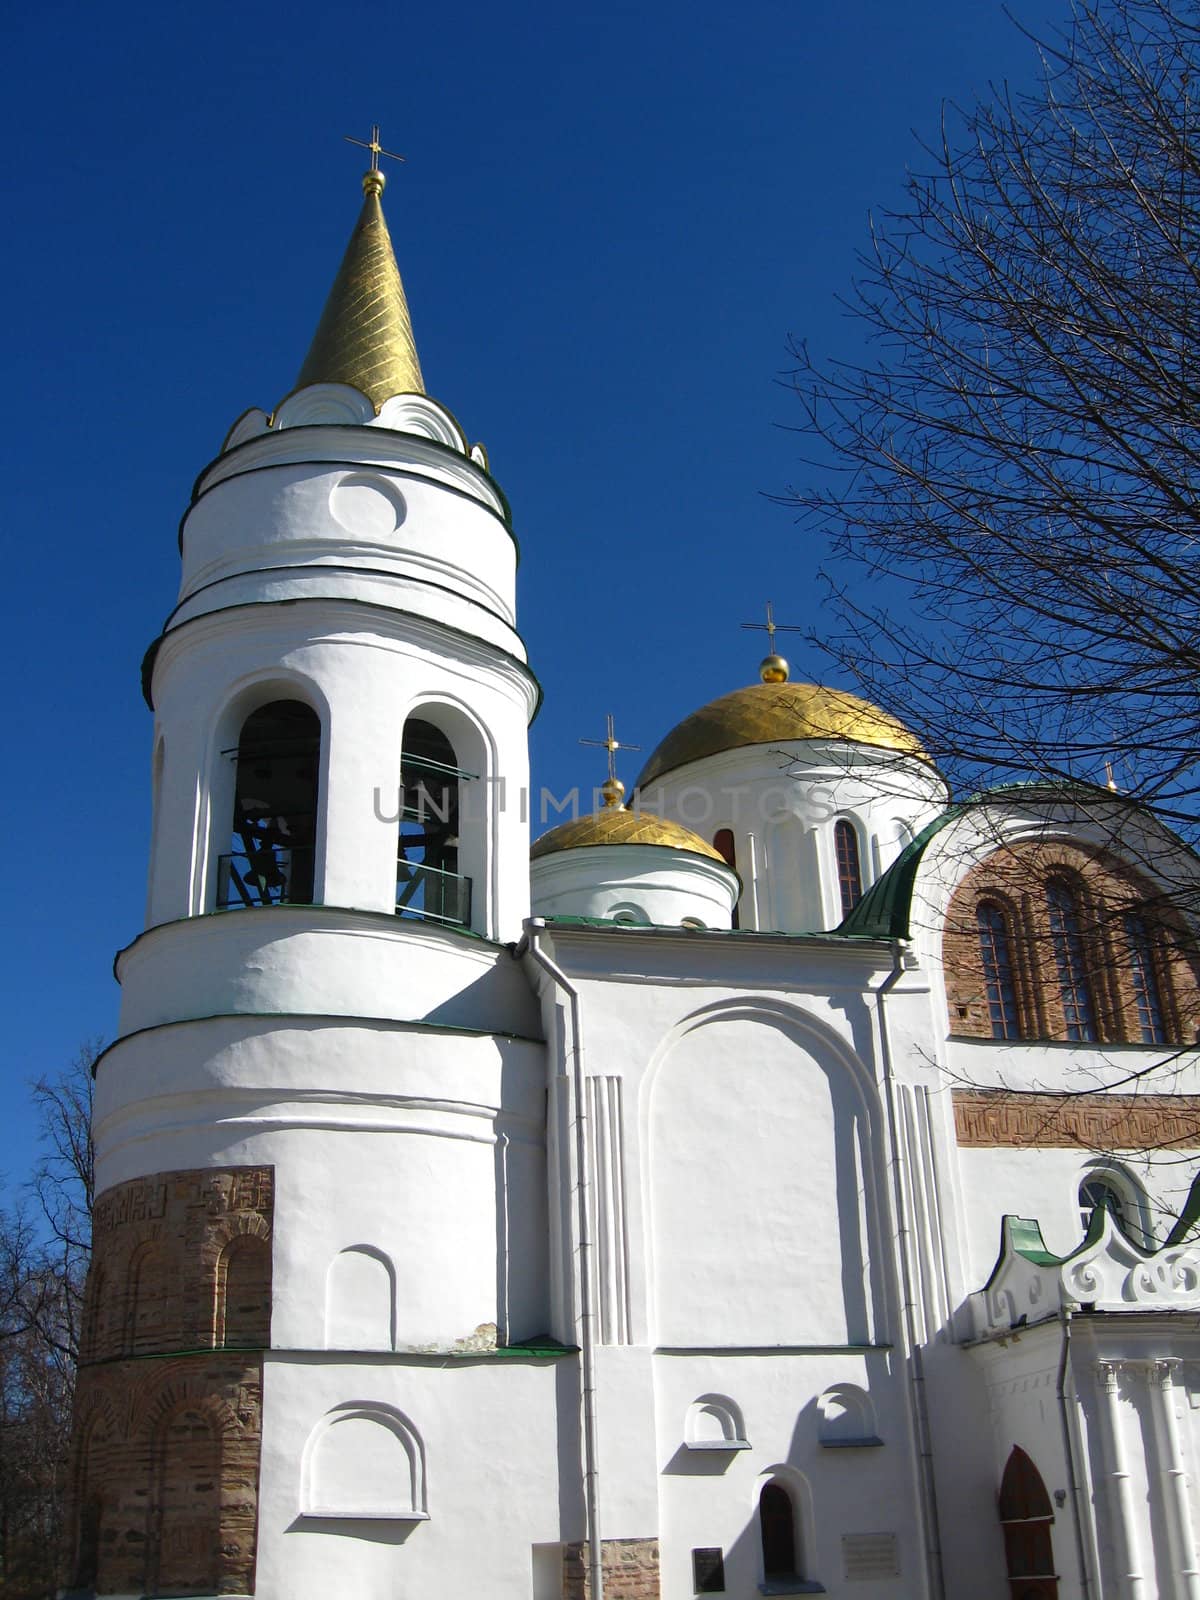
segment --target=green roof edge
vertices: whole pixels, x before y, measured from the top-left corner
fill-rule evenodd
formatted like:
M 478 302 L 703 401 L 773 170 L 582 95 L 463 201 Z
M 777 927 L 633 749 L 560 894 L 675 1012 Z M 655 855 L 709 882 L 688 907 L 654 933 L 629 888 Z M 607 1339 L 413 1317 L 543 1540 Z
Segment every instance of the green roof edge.
M 835 931 L 839 935 L 877 938 L 909 938 L 912 894 L 916 876 L 925 850 L 935 835 L 965 812 L 966 806 L 957 804 L 950 807 L 931 822 L 907 845 L 893 864 L 867 891 Z

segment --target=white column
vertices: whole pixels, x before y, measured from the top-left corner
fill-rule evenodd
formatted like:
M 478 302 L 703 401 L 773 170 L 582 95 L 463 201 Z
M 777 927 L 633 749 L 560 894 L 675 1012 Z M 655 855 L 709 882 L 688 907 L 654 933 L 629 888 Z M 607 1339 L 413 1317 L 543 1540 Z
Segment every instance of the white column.
M 1096 1367 L 1099 1393 L 1103 1454 L 1110 1501 L 1112 1539 L 1118 1591 L 1127 1600 L 1142 1600 L 1146 1594 L 1145 1581 L 1141 1572 L 1132 1488 L 1126 1462 L 1121 1423 L 1121 1403 L 1118 1389 L 1119 1363 L 1099 1362 Z
M 1172 1359 L 1153 1363 L 1149 1372 L 1149 1396 L 1162 1490 L 1163 1515 L 1169 1545 L 1172 1600 L 1200 1600 L 1200 1578 L 1186 1472 L 1182 1458 L 1176 1410 L 1174 1370 L 1178 1363 Z

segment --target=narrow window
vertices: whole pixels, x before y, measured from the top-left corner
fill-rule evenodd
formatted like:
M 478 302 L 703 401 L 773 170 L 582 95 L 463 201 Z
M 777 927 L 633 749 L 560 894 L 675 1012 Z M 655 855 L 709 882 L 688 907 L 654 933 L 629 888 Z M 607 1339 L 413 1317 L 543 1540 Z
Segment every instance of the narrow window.
M 1020 1447 L 1014 1447 L 1005 1468 L 999 1498 L 999 1516 L 1003 1530 L 1008 1575 L 1012 1594 L 1019 1600 L 1056 1600 L 1058 1592 L 1051 1533 L 1053 1509 L 1042 1479 L 1029 1456 Z
M 460 782 L 470 776 L 460 770 L 453 746 L 440 729 L 425 721 L 411 717 L 404 727 L 401 770 L 402 802 L 397 855 L 396 911 L 399 916 L 422 918 L 454 925 L 468 925 L 471 919 L 470 879 L 459 874 Z
M 713 837 L 713 846 L 717 852 L 733 870 L 737 871 L 736 854 L 736 846 L 733 831 L 728 828 L 720 828 Z M 733 929 L 739 929 L 739 904 L 734 905 L 731 925 Z
M 258 906 L 287 903 L 312 904 L 314 891 L 314 856 L 321 726 L 314 710 L 301 702 L 280 700 L 257 709 L 243 724 L 236 752 L 237 768 L 230 852 L 220 857 L 217 902 L 219 907 Z
M 1130 968 L 1140 1041 L 1146 1044 L 1163 1044 L 1168 1041 L 1162 997 L 1156 969 L 1154 945 L 1149 927 L 1143 917 L 1128 912 L 1123 919 L 1130 960 Z
M 764 1578 L 768 1581 L 774 1579 L 793 1578 L 799 1576 L 799 1562 L 797 1557 L 794 1510 L 791 1497 L 781 1484 L 773 1480 L 764 1485 L 759 1499 L 759 1518 L 763 1557 Z
M 1082 935 L 1077 899 L 1071 887 L 1061 880 L 1052 880 L 1046 887 L 1051 939 L 1064 1015 L 1066 1039 L 1078 1042 L 1095 1040 L 1097 1036 L 1093 1000 L 1088 980 L 1085 943 Z
M 977 907 L 977 923 L 992 1037 L 1004 1039 L 1017 1038 L 1021 1035 L 1012 950 L 1008 920 L 1001 906 L 993 901 L 983 901 Z
M 843 819 L 835 824 L 835 845 L 841 904 L 843 916 L 848 916 L 862 896 L 862 882 L 858 836 L 853 824 Z

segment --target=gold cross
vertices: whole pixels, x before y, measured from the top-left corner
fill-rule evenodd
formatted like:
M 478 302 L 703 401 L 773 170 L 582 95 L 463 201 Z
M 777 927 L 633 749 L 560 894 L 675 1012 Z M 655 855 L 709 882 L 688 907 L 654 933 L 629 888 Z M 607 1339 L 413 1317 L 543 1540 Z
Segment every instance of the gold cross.
M 772 602 L 768 601 L 766 605 L 766 623 L 743 623 L 739 625 L 744 629 L 767 631 L 769 641 L 769 649 L 771 654 L 775 654 L 775 635 L 777 631 L 787 631 L 804 632 L 803 628 L 795 625 L 777 624 L 774 619 Z
M 362 141 L 349 136 L 344 136 L 345 141 L 369 150 L 371 154 L 371 171 L 379 171 L 379 157 L 382 155 L 400 162 L 406 161 L 404 156 L 386 150 L 381 146 L 379 125 L 372 124 L 370 141 Z
M 640 750 L 641 746 L 618 741 L 615 737 L 613 715 L 608 713 L 606 720 L 607 730 L 606 738 L 601 740 L 582 738 L 578 741 L 585 745 L 605 748 L 608 753 L 608 777 L 610 782 L 617 781 L 615 754 L 618 749 Z

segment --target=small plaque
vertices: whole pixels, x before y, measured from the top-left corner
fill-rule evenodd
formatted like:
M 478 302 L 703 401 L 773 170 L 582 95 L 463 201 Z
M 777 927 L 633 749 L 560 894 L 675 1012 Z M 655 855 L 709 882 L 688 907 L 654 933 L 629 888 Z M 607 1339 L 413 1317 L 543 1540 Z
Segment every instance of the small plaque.
M 723 1560 L 723 1550 L 719 1548 L 699 1548 L 692 1551 L 694 1580 L 694 1591 L 698 1594 L 725 1593 L 725 1584 Z
M 896 1533 L 890 1532 L 845 1534 L 842 1538 L 844 1575 L 847 1580 L 866 1580 L 895 1577 L 900 1573 Z

